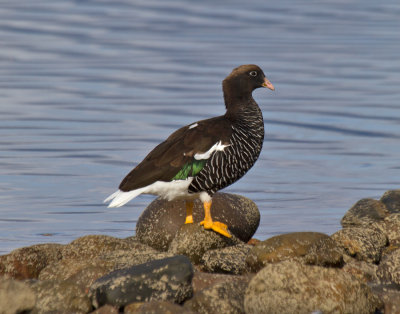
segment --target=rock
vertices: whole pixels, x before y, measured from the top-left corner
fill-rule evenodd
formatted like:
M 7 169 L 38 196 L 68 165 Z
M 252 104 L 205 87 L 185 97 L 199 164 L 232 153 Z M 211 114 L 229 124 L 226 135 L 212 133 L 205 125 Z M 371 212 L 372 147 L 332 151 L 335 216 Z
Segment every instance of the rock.
M 240 241 L 234 236 L 228 238 L 217 233 L 211 230 L 206 230 L 201 226 L 197 224 L 187 224 L 181 226 L 175 237 L 171 243 L 168 251 L 175 254 L 187 255 L 194 264 L 199 264 L 202 256 L 206 251 L 214 249 L 222 248 L 240 243 Z
M 379 279 L 382 283 L 394 283 L 400 285 L 400 249 L 398 249 L 390 254 L 385 256 L 382 260 L 378 267 L 377 274 L 377 275 Z
M 379 296 L 382 301 L 383 301 L 384 305 L 384 309 L 383 313 L 388 314 L 396 314 L 400 313 L 400 290 L 398 285 L 373 285 L 372 288 L 373 293 Z
M 210 250 L 203 255 L 201 259 L 201 264 L 203 264 L 205 270 L 210 272 L 225 273 L 229 273 L 238 275 L 246 272 L 247 270 L 246 258 L 252 246 L 245 244 L 239 244 L 237 245 L 220 249 Z
M 242 276 L 222 274 L 212 273 L 207 273 L 199 271 L 196 271 L 192 280 L 193 292 L 195 294 L 200 291 L 214 285 L 218 283 L 239 282 L 244 282 L 244 281 L 248 282 L 252 277 L 252 275 L 242 275 Z
M 170 202 L 157 198 L 145 210 L 140 216 L 136 225 L 136 235 L 140 241 L 153 247 L 159 250 L 167 250 L 176 233 L 185 222 L 186 212 L 185 202 L 180 200 Z M 257 207 L 254 202 L 247 198 L 239 195 L 224 193 L 216 193 L 213 197 L 213 201 L 211 211 L 213 219 L 227 224 L 229 231 L 243 242 L 249 241 L 258 228 L 260 218 L 260 214 Z M 193 215 L 194 223 L 197 224 L 204 219 L 204 211 L 203 206 L 199 199 L 194 202 Z
M 244 295 L 249 281 L 238 281 L 236 282 L 228 282 L 218 283 L 208 288 L 202 290 L 194 295 L 193 298 L 185 302 L 184 308 L 189 309 L 197 313 L 202 313 L 206 314 L 211 313 L 229 313 L 233 314 L 240 313 L 244 313 Z
M 31 313 L 33 314 L 42 313 L 86 313 L 90 312 L 92 308 L 90 300 L 81 288 L 73 283 L 68 281 L 38 281 L 31 284 L 31 288 L 35 293 L 37 298 L 35 307 Z
M 62 251 L 62 255 L 64 259 L 76 259 L 92 260 L 100 255 L 123 249 L 126 250 L 135 249 L 135 246 L 140 246 L 141 244 L 133 237 L 125 239 L 121 239 L 109 236 L 103 235 L 88 235 L 79 238 L 64 246 Z
M 330 237 L 337 242 L 339 246 L 343 248 L 347 254 L 356 258 L 356 259 L 374 263 L 378 263 L 381 257 L 382 251 L 387 243 L 387 238 L 384 233 L 377 229 L 372 229 L 364 227 L 354 227 L 350 228 L 346 228 L 342 229 L 335 233 Z
M 355 259 L 348 256 L 347 255 L 346 262 L 346 263 L 342 269 L 343 271 L 352 275 L 360 281 L 365 283 L 376 282 L 378 278 L 377 277 L 376 273 L 378 266 L 374 264 L 368 263 L 364 261 L 360 261 Z
M 249 253 L 246 261 L 251 271 L 257 272 L 259 270 L 269 263 L 274 263 L 289 259 L 305 257 L 314 243 L 320 240 L 329 238 L 329 236 L 325 234 L 314 232 L 294 232 L 275 236 L 259 243 L 252 248 Z
M 89 294 L 95 307 L 107 304 L 118 306 L 124 306 L 134 302 L 146 302 L 156 300 L 172 301 L 179 304 L 192 295 L 192 289 L 191 282 L 193 275 L 193 268 L 188 257 L 178 255 L 173 257 L 163 259 L 149 262 L 128 268 L 114 271 L 98 279 L 90 288 Z
M 50 280 L 57 281 L 68 280 L 76 275 L 76 274 L 81 273 L 86 269 L 93 269 L 94 266 L 102 276 L 110 269 L 106 267 L 104 263 L 100 263 L 95 260 L 68 259 L 64 259 L 52 264 L 48 265 L 45 269 L 43 269 L 39 276 L 39 280 Z
M 114 270 L 126 268 L 137 265 L 142 264 L 154 260 L 161 259 L 174 256 L 174 254 L 167 252 L 161 252 L 157 251 L 146 245 L 142 244 L 140 249 L 137 248 L 129 250 L 119 250 L 102 255 L 97 258 L 95 262 L 102 264 L 104 263 L 110 270 Z
M 11 314 L 18 313 L 27 312 L 35 307 L 35 302 L 36 298 L 34 293 L 32 289 L 26 284 L 22 282 L 11 279 L 1 278 L 0 276 L 0 314 Z
M 315 266 L 304 265 L 296 261 L 285 261 L 278 263 L 268 264 L 259 272 L 254 277 L 249 284 L 245 295 L 244 306 L 246 314 L 279 313 L 372 313 L 382 306 L 378 298 L 373 295 L 367 285 L 361 283 L 350 275 L 336 268 L 326 268 Z
M 314 242 L 310 247 L 307 253 L 304 257 L 305 263 L 311 265 L 315 265 L 327 267 L 342 267 L 344 263 L 343 256 L 343 251 L 332 238 L 328 237 L 322 237 Z
M 390 214 L 383 202 L 372 199 L 362 199 L 355 203 L 347 212 L 342 219 L 341 223 L 343 227 L 369 225 L 374 222 L 383 220 L 387 216 Z
M 388 238 L 390 245 L 393 245 L 400 246 L 400 213 L 396 213 L 390 215 L 386 217 L 383 221 L 373 225 L 375 227 L 382 231 L 384 233 L 385 233 Z
M 394 213 L 400 213 L 400 189 L 396 190 L 390 190 L 385 192 L 381 198 L 380 201 L 385 204 L 389 212 Z
M 119 309 L 116 307 L 109 305 L 105 305 L 92 312 L 89 314 L 119 314 Z
M 133 304 L 133 306 L 129 305 L 124 308 L 124 314 L 131 314 L 129 313 L 136 314 L 177 314 L 175 313 L 184 314 L 193 314 L 195 313 L 182 307 L 173 303 L 165 301 L 153 301 L 149 302 L 136 305 L 137 304 Z
M 48 265 L 62 258 L 61 251 L 64 245 L 54 244 L 39 244 L 28 247 L 17 249 L 6 255 L 0 256 L 0 275 L 5 275 L 17 279 L 33 279 L 38 278 L 40 271 Z

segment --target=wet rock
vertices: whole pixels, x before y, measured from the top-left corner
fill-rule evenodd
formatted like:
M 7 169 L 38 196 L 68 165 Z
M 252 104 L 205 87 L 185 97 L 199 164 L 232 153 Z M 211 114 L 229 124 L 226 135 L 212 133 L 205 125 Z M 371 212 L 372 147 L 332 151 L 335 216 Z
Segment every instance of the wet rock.
M 141 215 L 136 225 L 136 235 L 140 241 L 153 247 L 159 250 L 167 250 L 176 233 L 185 222 L 186 212 L 185 202 L 178 200 L 169 202 L 158 198 L 149 205 Z M 247 198 L 239 195 L 224 193 L 216 193 L 213 197 L 213 201 L 211 211 L 213 219 L 227 224 L 230 232 L 242 241 L 245 242 L 249 241 L 258 228 L 260 218 L 260 214 L 258 209 L 254 202 Z M 197 224 L 204 219 L 204 211 L 203 206 L 199 199 L 194 202 L 193 215 L 194 223 Z
M 364 227 L 354 227 L 350 228 L 346 228 L 342 229 L 335 233 L 330 237 L 337 242 L 339 246 L 343 248 L 347 254 L 354 257 L 359 260 L 363 260 L 367 262 L 378 263 L 381 257 L 383 249 L 387 243 L 387 238 L 385 234 L 381 231 L 377 229 L 372 229 Z
M 249 253 L 246 261 L 251 271 L 257 272 L 259 270 L 269 263 L 274 263 L 289 259 L 305 257 L 314 243 L 320 240 L 329 238 L 329 236 L 325 234 L 314 232 L 294 232 L 275 236 L 259 243 L 252 248 Z
M 30 310 L 34 307 L 36 298 L 34 292 L 29 286 L 22 282 L 12 279 L 0 278 L 0 313 L 5 314 L 10 314 L 26 312 Z
M 199 271 L 195 271 L 192 281 L 193 291 L 194 294 L 202 290 L 219 283 L 238 282 L 247 282 L 252 278 L 252 274 L 239 276 L 237 275 L 232 275 L 213 273 L 207 273 Z
M 95 307 L 107 304 L 118 306 L 124 306 L 134 302 L 139 302 L 157 300 L 171 301 L 180 303 L 192 295 L 192 289 L 191 282 L 193 275 L 193 268 L 188 258 L 184 256 L 174 256 L 174 257 L 153 261 L 128 268 L 114 271 L 99 279 L 91 286 L 89 294 Z
M 372 199 L 362 199 L 355 203 L 347 212 L 342 219 L 341 223 L 343 227 L 369 225 L 374 222 L 381 221 L 390 214 L 383 202 Z
M 344 263 L 343 256 L 343 249 L 339 247 L 335 241 L 329 237 L 322 237 L 315 241 L 310 247 L 307 253 L 304 257 L 305 263 L 311 265 L 315 265 L 327 267 L 342 267 Z
M 343 271 L 352 275 L 356 278 L 362 282 L 367 283 L 372 282 L 376 282 L 378 278 L 377 277 L 376 273 L 378 266 L 374 264 L 368 263 L 364 261 L 360 261 L 353 258 L 349 256 L 345 257 L 345 259 L 346 263 L 342 269 Z
M 175 254 L 187 255 L 194 264 L 199 264 L 202 256 L 206 251 L 236 245 L 241 241 L 234 237 L 228 238 L 217 233 L 211 230 L 206 230 L 201 226 L 197 224 L 187 224 L 181 226 L 175 237 L 171 243 L 168 251 Z
M 376 309 L 382 306 L 378 298 L 373 295 L 367 285 L 361 283 L 350 275 L 344 272 L 339 269 L 305 265 L 295 261 L 283 261 L 283 262 L 267 265 L 259 272 L 254 277 L 250 282 L 246 291 L 244 305 L 246 314 L 279 313 L 310 313 L 314 312 L 329 313 L 373 313 Z
M 208 251 L 202 256 L 201 261 L 203 265 L 204 270 L 211 272 L 222 273 L 241 274 L 246 272 L 247 270 L 246 258 L 252 246 L 245 244 L 239 244 L 234 246 L 218 249 Z
M 378 277 L 381 282 L 386 283 L 394 283 L 398 285 L 400 285 L 400 250 L 396 250 L 390 254 L 385 256 L 382 260 L 378 267 L 377 274 Z
M 17 249 L 6 255 L 0 256 L 0 275 L 5 275 L 17 279 L 33 279 L 38 277 L 41 270 L 50 264 L 62 258 L 61 251 L 64 245 L 54 244 L 39 244 L 28 247 Z
M 208 288 L 202 290 L 194 295 L 193 298 L 185 302 L 184 307 L 198 313 L 202 313 L 206 314 L 211 313 L 230 313 L 234 314 L 239 313 L 244 313 L 244 295 L 249 281 L 238 281 L 236 282 L 228 282 L 218 283 Z
M 33 314 L 42 313 L 86 313 L 90 312 L 92 308 L 90 300 L 81 288 L 69 281 L 38 281 L 31 284 L 31 288 L 35 293 L 37 298 L 35 307 L 31 313 Z
M 400 213 L 400 189 L 396 190 L 390 190 L 385 192 L 381 198 L 380 201 L 385 204 L 389 212 L 394 213 Z
M 136 314 L 177 314 L 175 313 L 184 314 L 194 314 L 194 312 L 186 309 L 179 305 L 170 302 L 164 301 L 153 301 L 145 303 L 129 305 L 124 308 L 124 313 L 129 314 L 129 313 Z

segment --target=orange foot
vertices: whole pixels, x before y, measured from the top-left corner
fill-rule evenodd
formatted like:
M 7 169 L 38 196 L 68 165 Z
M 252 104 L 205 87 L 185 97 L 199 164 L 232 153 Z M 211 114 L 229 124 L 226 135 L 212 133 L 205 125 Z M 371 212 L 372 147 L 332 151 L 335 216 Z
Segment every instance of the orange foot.
M 226 224 L 216 221 L 215 221 L 204 220 L 199 223 L 204 226 L 204 229 L 211 229 L 216 232 L 226 237 L 231 238 L 231 235 L 228 230 Z

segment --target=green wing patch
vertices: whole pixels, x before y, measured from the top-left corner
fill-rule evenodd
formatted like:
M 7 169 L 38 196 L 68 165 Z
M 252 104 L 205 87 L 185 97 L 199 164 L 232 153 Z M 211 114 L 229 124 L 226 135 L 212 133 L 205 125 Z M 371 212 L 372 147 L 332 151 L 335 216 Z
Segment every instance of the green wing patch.
M 184 180 L 190 177 L 196 176 L 202 169 L 206 163 L 208 159 L 204 159 L 198 160 L 194 159 L 194 160 L 185 164 L 182 168 L 172 179 L 173 180 Z

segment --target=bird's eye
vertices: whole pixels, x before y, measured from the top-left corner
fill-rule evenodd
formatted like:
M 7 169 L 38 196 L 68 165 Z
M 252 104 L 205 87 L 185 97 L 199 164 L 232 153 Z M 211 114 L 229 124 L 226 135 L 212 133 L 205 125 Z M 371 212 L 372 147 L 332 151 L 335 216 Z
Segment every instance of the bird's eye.
M 254 76 L 253 77 L 257 76 L 258 73 L 256 71 L 253 71 L 249 72 L 250 76 Z

